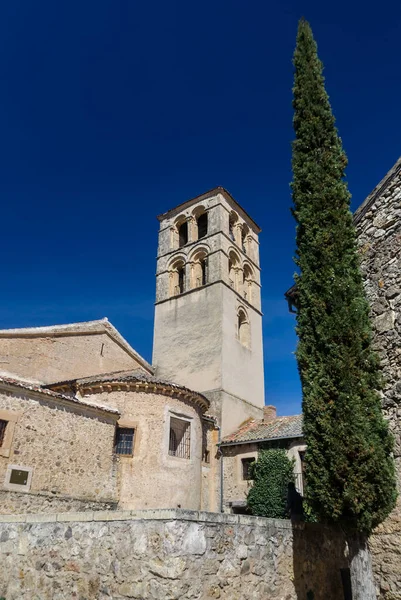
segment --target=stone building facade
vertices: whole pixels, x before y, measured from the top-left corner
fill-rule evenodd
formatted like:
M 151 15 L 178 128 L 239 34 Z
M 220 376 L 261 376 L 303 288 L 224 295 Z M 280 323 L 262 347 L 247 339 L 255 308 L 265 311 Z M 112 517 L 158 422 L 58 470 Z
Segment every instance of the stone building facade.
M 3 492 L 11 492 L 11 500 L 3 499 L 1 512 L 20 512 L 22 507 L 28 510 L 27 497 L 33 497 L 33 510 L 37 509 L 40 502 L 35 496 L 40 495 L 43 505 L 51 505 L 50 500 L 60 499 L 80 501 L 77 506 L 82 507 L 80 503 L 97 503 L 100 508 L 110 504 L 117 505 L 117 470 L 112 450 L 116 423 L 120 415 L 113 407 L 99 406 L 92 402 L 70 397 L 11 379 L 2 377 L 0 381 L 0 422 L 2 426 L 2 441 L 0 449 L 0 480 Z
M 395 440 L 395 450 L 394 454 L 398 478 L 399 490 L 401 490 L 401 158 L 393 167 L 358 209 L 355 214 L 354 219 L 358 235 L 358 242 L 365 287 L 370 304 L 374 334 L 374 344 L 380 358 L 384 381 L 382 396 L 383 412 L 388 421 Z M 401 598 L 401 500 L 399 495 L 396 508 L 385 523 L 379 526 L 371 541 L 371 547 L 377 579 L 383 598 L 394 600 Z
M 302 415 L 282 417 L 277 417 L 275 406 L 264 406 L 264 417 L 260 420 L 250 419 L 237 430 L 223 439 L 220 447 L 222 454 L 223 471 L 224 475 L 223 480 L 224 511 L 242 514 L 247 513 L 246 506 L 247 495 L 253 483 L 251 476 L 250 465 L 256 460 L 261 449 L 276 448 L 281 448 L 285 449 L 289 458 L 294 461 L 295 484 L 298 492 L 303 495 L 304 480 L 303 473 L 303 458 L 306 448 L 303 437 L 302 426 Z
M 3 512 L 66 510 L 70 509 L 93 510 L 116 506 L 128 510 L 148 508 L 176 508 L 219 511 L 223 509 L 221 440 L 249 418 L 261 419 L 263 413 L 264 391 L 258 226 L 224 188 L 216 188 L 161 215 L 157 264 L 153 366 L 145 361 L 106 319 L 83 323 L 0 331 L 1 390 L 0 399 L 0 495 L 4 495 Z

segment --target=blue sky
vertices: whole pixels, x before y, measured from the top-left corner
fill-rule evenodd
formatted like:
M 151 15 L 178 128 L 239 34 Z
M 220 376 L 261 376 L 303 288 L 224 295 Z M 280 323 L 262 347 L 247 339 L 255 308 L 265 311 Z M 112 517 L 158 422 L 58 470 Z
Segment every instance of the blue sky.
M 311 22 L 325 68 L 327 87 L 349 161 L 348 178 L 355 209 L 401 154 L 399 42 L 401 38 L 401 5 L 394 0 L 374 5 L 360 2 L 276 1 L 205 0 L 201 3 L 176 1 L 92 0 L 63 2 L 7 0 L 0 6 L 0 190 L 2 202 L 2 278 L 0 306 L 0 328 L 21 327 L 97 319 L 107 316 L 133 346 L 150 361 L 152 342 L 155 262 L 158 225 L 156 215 L 215 186 L 224 185 L 262 227 L 261 243 L 266 387 L 266 402 L 277 404 L 280 415 L 300 411 L 300 386 L 293 352 L 295 348 L 294 317 L 289 314 L 282 294 L 292 284 L 294 233 L 289 186 L 292 131 L 292 57 L 298 19 L 303 15 Z

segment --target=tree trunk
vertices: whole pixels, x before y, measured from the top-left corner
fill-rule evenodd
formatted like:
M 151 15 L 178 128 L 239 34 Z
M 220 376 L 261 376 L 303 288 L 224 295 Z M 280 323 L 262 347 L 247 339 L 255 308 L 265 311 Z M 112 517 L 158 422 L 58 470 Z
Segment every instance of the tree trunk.
M 377 600 L 372 569 L 371 558 L 367 538 L 356 535 L 348 540 L 350 555 L 350 570 L 352 593 L 352 600 Z

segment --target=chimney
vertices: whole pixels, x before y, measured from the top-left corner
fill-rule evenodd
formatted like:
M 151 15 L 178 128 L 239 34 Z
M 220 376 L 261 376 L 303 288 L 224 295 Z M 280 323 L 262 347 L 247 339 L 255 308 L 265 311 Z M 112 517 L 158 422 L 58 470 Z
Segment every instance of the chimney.
M 271 405 L 265 405 L 263 411 L 264 411 L 263 416 L 263 421 L 264 423 L 269 422 L 277 418 L 277 411 L 275 406 Z

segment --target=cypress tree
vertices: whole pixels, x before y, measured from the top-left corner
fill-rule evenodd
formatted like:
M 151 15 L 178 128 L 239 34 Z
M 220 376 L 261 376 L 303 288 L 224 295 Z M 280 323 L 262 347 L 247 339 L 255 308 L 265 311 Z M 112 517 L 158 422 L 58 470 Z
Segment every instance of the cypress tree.
M 297 223 L 297 247 L 295 261 L 299 269 L 296 279 L 297 291 L 297 329 L 298 339 L 297 358 L 303 393 L 304 431 L 307 445 L 306 460 L 306 501 L 320 521 L 336 523 L 367 536 L 394 508 L 396 497 L 395 473 L 392 455 L 393 441 L 381 411 L 380 394 L 380 373 L 378 360 L 372 348 L 372 335 L 368 303 L 364 293 L 350 206 L 350 195 L 344 178 L 347 161 L 325 88 L 322 64 L 317 55 L 317 47 L 309 24 L 302 19 L 299 24 L 294 60 L 295 74 L 293 97 L 295 139 L 293 143 L 292 180 L 293 213 Z

